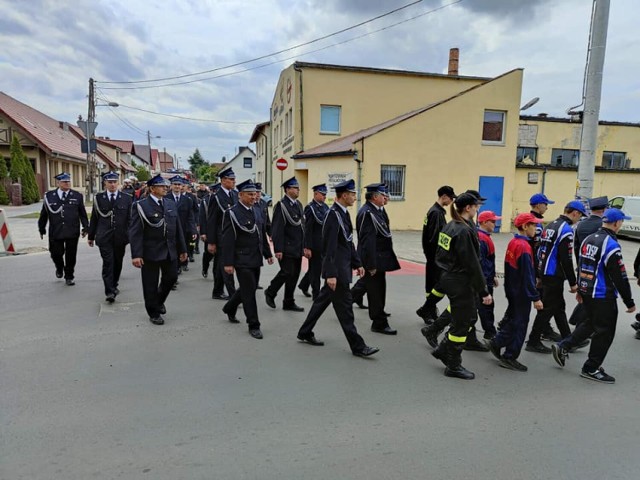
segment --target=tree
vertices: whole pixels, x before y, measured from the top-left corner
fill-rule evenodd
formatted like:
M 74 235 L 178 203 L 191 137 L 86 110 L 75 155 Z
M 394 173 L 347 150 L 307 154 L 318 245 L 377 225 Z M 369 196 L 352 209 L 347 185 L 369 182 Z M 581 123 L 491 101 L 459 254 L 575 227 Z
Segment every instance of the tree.
M 4 157 L 0 155 L 0 205 L 9 205 L 9 197 L 5 187 L 5 179 L 8 175 L 8 172 Z
M 206 162 L 200 153 L 198 148 L 196 148 L 194 152 L 188 159 L 188 163 L 189 163 L 191 167 L 191 171 L 195 172 L 198 168 L 199 167 L 203 165 L 208 165 L 208 162 Z
M 0 181 L 5 179 L 8 175 L 8 171 L 7 166 L 5 160 L 3 156 L 0 156 Z
M 136 176 L 140 182 L 148 181 L 151 177 L 148 170 L 146 169 L 144 165 L 139 165 L 139 166 L 134 164 L 134 165 L 136 169 Z
M 213 183 L 217 181 L 217 174 L 220 169 L 211 165 L 207 164 L 201 166 L 194 173 L 196 177 L 200 183 Z
M 28 204 L 34 203 L 40 201 L 40 196 L 35 177 L 35 173 L 20 144 L 17 135 L 13 135 L 10 151 L 11 160 L 10 177 L 13 181 L 20 181 L 22 188 L 22 199 L 23 203 Z

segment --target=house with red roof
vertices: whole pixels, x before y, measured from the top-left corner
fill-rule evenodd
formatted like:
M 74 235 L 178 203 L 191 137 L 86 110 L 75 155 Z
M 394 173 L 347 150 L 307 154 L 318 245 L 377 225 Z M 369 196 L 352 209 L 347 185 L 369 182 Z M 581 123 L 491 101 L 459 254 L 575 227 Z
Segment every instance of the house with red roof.
M 82 190 L 85 186 L 85 181 L 87 161 L 86 154 L 82 154 L 80 139 L 73 131 L 74 126 L 66 122 L 57 120 L 25 104 L 1 91 L 0 94 L 0 154 L 6 159 L 8 166 L 10 162 L 10 147 L 13 135 L 17 135 L 21 145 L 35 173 L 38 187 L 41 194 L 57 185 L 54 176 L 63 171 L 71 173 L 72 179 L 72 188 Z

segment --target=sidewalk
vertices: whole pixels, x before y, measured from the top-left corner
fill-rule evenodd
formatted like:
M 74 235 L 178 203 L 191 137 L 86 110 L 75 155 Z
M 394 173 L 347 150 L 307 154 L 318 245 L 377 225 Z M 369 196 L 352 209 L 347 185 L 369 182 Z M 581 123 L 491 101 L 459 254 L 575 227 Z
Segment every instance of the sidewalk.
M 3 206 L 1 207 L 5 214 L 8 228 L 14 246 L 18 253 L 36 253 L 48 251 L 48 241 L 46 237 L 41 240 L 39 234 L 37 224 L 37 218 L 17 218 L 21 216 L 34 213 L 39 213 L 42 208 L 43 202 L 42 201 L 29 205 L 25 205 L 17 207 L 11 206 Z

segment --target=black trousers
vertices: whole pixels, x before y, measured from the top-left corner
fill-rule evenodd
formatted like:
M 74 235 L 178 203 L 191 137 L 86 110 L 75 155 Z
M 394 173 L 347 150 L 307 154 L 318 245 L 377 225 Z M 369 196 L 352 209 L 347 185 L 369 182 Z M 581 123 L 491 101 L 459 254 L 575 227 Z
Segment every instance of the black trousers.
M 55 265 L 57 270 L 64 270 L 64 279 L 73 279 L 76 262 L 79 237 L 74 237 L 74 238 L 55 240 L 49 238 L 49 245 L 50 255 Z
M 160 315 L 160 308 L 165 302 L 173 286 L 177 280 L 177 260 L 168 260 L 155 262 L 144 260 L 144 264 L 141 269 L 141 273 L 145 306 L 147 312 L 150 317 L 156 317 Z
M 427 295 L 429 295 L 438 282 L 440 277 L 442 273 L 442 269 L 437 265 L 434 258 L 432 259 L 428 258 L 427 260 L 425 272 L 425 291 Z
M 106 295 L 114 294 L 119 282 L 120 275 L 122 270 L 123 259 L 126 249 L 126 244 L 109 244 L 98 247 L 103 261 L 102 268 L 102 277 Z
M 209 252 L 208 249 L 208 245 L 205 241 L 204 243 L 202 253 L 202 271 L 207 272 L 208 272 L 212 261 L 214 257 L 214 255 Z M 215 273 L 214 275 L 214 280 L 215 278 Z
M 489 305 L 485 305 L 482 301 L 482 299 L 478 294 L 477 301 L 477 306 L 478 314 L 485 336 L 492 336 L 492 337 L 496 335 L 495 320 L 494 309 L 495 311 L 495 302 L 493 302 Z M 494 286 L 488 286 L 488 290 L 489 294 L 493 296 L 494 292 Z
M 579 325 L 586 320 L 587 315 L 585 309 L 584 304 L 577 304 L 572 313 L 568 321 L 572 325 L 578 326 Z
M 367 292 L 367 287 L 365 281 L 365 276 L 359 278 L 351 289 L 351 293 L 354 302 L 362 303 L 364 299 L 364 296 Z
M 539 343 L 541 335 L 549 328 L 551 318 L 554 318 L 560 334 L 562 338 L 568 337 L 571 333 L 565 310 L 566 306 L 564 298 L 564 279 L 560 279 L 553 277 L 544 277 L 542 280 L 542 301 L 544 306 L 543 310 L 537 312 L 528 342 L 534 343 Z
M 223 294 L 225 286 L 229 296 L 233 295 L 236 292 L 234 279 L 233 275 L 224 272 L 224 268 L 221 261 L 221 254 L 220 247 L 218 244 L 218 248 L 213 258 L 213 270 L 214 282 L 212 294 L 215 295 L 219 295 Z
M 298 285 L 299 289 L 306 291 L 311 288 L 313 298 L 315 299 L 319 293 L 321 283 L 322 257 L 323 256 L 314 254 L 308 261 L 308 269 Z
M 272 280 L 270 284 L 265 291 L 266 294 L 272 297 L 276 296 L 280 288 L 284 285 L 285 289 L 284 293 L 283 306 L 287 307 L 295 303 L 294 296 L 295 290 L 301 270 L 302 257 L 285 256 L 279 262 L 280 270 Z
M 462 350 L 470 330 L 477 318 L 476 300 L 477 294 L 470 285 L 467 278 L 464 274 L 450 274 L 445 272 L 440 278 L 440 285 L 444 292 L 448 297 L 450 301 L 451 321 L 449 331 L 446 338 L 442 343 L 442 348 L 446 349 L 446 363 L 449 368 L 455 368 L 461 364 L 461 356 Z
M 586 314 L 586 320 L 580 323 L 572 334 L 560 342 L 560 346 L 564 348 L 569 349 L 579 344 L 591 336 L 591 342 L 588 357 L 583 366 L 583 371 L 592 372 L 596 370 L 602 365 L 614 338 L 616 329 L 618 312 L 617 299 L 596 299 L 589 297 L 583 297 L 583 303 Z
M 353 353 L 361 350 L 367 345 L 358 333 L 354 323 L 354 317 L 352 305 L 353 302 L 350 290 L 349 285 L 338 282 L 335 290 L 331 290 L 325 282 L 313 304 L 305 321 L 299 330 L 298 336 L 305 336 L 311 334 L 317 322 L 328 306 L 332 304 L 346 338 Z
M 375 275 L 371 275 L 368 271 L 363 278 L 367 294 L 369 318 L 372 320 L 372 328 L 379 329 L 383 329 L 389 326 L 387 317 L 385 313 L 386 293 L 386 272 L 382 271 L 376 271 Z
M 237 311 L 239 304 L 242 303 L 247 322 L 249 329 L 258 329 L 260 326 L 255 292 L 256 292 L 260 271 L 260 267 L 252 268 L 244 268 L 240 267 L 235 269 L 235 273 L 238 279 L 239 287 L 231 296 L 223 308 L 224 313 L 235 315 Z

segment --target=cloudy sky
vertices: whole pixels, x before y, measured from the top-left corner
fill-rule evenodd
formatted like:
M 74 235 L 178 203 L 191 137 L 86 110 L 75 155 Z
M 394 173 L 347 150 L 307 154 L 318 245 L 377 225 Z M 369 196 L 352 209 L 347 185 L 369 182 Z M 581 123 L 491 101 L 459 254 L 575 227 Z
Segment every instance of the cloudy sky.
M 297 59 L 304 61 L 446 73 L 449 47 L 460 47 L 460 75 L 494 76 L 517 67 L 525 68 L 522 103 L 537 95 L 542 100 L 528 112 L 563 116 L 567 108 L 581 103 L 584 70 L 592 4 L 592 0 L 427 0 L 353 30 L 295 50 L 236 67 L 225 67 L 283 50 L 349 27 L 409 3 L 414 0 L 162 0 L 133 2 L 129 0 L 0 0 L 0 90 L 56 119 L 75 122 L 79 114 L 87 115 L 88 78 L 95 78 L 101 99 L 121 103 L 119 108 L 97 107 L 98 135 L 146 144 L 146 132 L 151 131 L 152 145 L 185 160 L 197 147 L 209 162 L 232 157 L 240 145 L 246 145 L 255 124 L 268 120 L 269 107 L 280 71 Z M 601 113 L 601 119 L 640 122 L 640 63 L 634 53 L 640 51 L 640 35 L 637 25 L 640 3 L 634 0 L 612 0 L 611 5 Z M 187 84 L 139 89 L 121 87 L 155 86 L 159 83 L 110 84 L 172 77 L 210 70 L 206 74 L 159 82 L 163 84 L 205 79 Z M 203 120 L 186 120 L 146 113 L 136 109 Z M 404 20 L 409 21 L 377 33 L 362 35 Z

